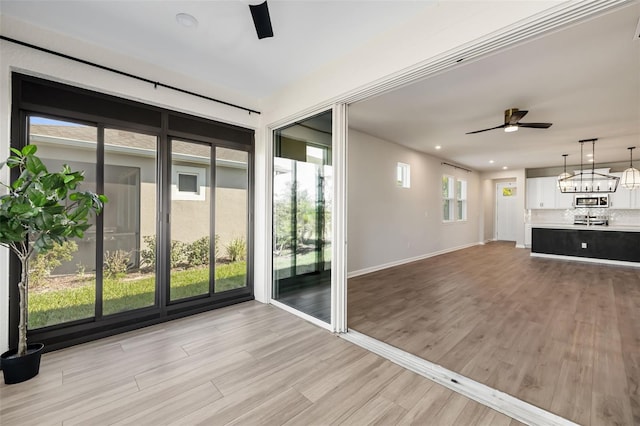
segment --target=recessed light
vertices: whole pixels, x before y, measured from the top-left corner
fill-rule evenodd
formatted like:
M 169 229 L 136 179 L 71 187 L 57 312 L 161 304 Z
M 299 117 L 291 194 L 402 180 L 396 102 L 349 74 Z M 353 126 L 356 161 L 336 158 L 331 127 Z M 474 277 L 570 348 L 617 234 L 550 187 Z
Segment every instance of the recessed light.
M 593 157 L 593 153 L 589 153 L 585 155 L 588 157 Z
M 587 161 L 591 162 L 594 162 L 594 159 L 592 158 Z
M 195 28 L 198 26 L 198 22 L 196 18 L 193 16 L 189 14 L 185 13 L 180 13 L 176 14 L 176 21 L 182 26 L 188 28 Z
M 507 166 L 503 166 L 502 168 L 503 170 L 507 170 L 509 168 Z
M 442 146 L 439 145 L 435 146 L 436 151 L 437 150 L 440 150 L 442 148 L 440 147 Z
M 489 160 L 490 165 L 491 164 L 494 164 L 494 160 Z

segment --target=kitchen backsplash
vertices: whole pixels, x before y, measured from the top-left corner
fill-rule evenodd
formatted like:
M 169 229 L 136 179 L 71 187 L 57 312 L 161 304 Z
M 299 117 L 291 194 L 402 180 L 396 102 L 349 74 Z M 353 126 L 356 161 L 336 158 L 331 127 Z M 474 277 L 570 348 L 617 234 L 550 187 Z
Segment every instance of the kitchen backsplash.
M 640 226 L 640 209 L 633 209 L 625 210 L 601 208 L 602 209 L 592 208 L 573 208 L 569 209 L 559 210 L 551 209 L 547 210 L 543 209 L 535 209 L 527 211 L 525 219 L 528 223 L 536 224 L 549 223 L 561 223 L 572 224 L 574 221 L 574 215 L 589 215 L 596 216 L 605 215 L 609 217 L 609 225 L 636 226 Z

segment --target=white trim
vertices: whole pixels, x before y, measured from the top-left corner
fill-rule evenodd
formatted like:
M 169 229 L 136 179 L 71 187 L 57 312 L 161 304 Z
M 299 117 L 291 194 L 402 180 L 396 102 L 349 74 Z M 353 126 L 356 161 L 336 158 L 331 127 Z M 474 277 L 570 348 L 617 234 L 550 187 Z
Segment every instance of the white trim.
M 274 306 L 290 313 L 316 325 L 331 332 L 334 331 L 331 325 L 326 322 L 312 316 L 296 309 L 274 299 L 271 299 L 268 303 Z
M 349 272 L 348 271 L 347 278 L 351 278 L 375 272 L 389 268 L 406 264 L 444 254 L 460 250 L 479 245 L 483 245 L 483 242 L 476 242 L 468 244 L 432 252 L 414 257 L 402 259 L 384 264 Z
M 515 248 L 526 248 L 524 244 L 517 244 L 516 243 Z
M 336 104 L 333 109 L 332 132 L 333 143 L 332 150 L 333 182 L 334 186 L 333 191 L 334 197 L 332 217 L 332 259 L 331 282 L 331 321 L 334 332 L 343 333 L 347 331 L 347 206 L 347 162 L 348 108 L 346 104 Z
M 640 262 L 621 261 L 615 260 L 602 259 L 581 257 L 576 256 L 556 255 L 552 254 L 536 253 L 532 252 L 529 256 L 533 257 L 548 258 L 553 259 L 574 261 L 590 263 L 603 264 L 621 266 L 627 266 L 631 267 L 640 268 Z
M 340 334 L 339 336 L 350 342 L 370 351 L 402 367 L 433 381 L 469 398 L 519 421 L 531 425 L 577 426 L 577 424 L 505 393 L 480 383 L 416 356 L 392 346 L 350 329 L 347 333 Z

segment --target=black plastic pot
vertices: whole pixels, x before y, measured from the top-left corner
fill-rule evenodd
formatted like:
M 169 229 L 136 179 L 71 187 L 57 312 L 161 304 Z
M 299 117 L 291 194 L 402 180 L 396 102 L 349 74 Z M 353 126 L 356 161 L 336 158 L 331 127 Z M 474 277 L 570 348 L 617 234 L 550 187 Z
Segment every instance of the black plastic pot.
M 27 345 L 27 354 L 24 356 L 17 356 L 17 349 L 10 350 L 0 355 L 5 384 L 14 384 L 26 381 L 36 376 L 39 372 L 41 356 L 45 344 L 37 343 Z

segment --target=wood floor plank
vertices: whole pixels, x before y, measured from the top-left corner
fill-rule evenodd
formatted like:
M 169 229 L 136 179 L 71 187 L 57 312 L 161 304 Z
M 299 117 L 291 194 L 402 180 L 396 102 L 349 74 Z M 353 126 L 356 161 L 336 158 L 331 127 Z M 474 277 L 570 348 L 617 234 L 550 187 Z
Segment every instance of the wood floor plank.
M 254 301 L 147 328 L 43 355 L 41 376 L 15 386 L 0 384 L 0 423 L 4 426 L 43 425 L 181 425 L 309 425 L 342 424 L 355 425 L 376 424 L 385 426 L 405 423 L 436 424 L 460 424 L 462 418 L 470 423 L 492 421 L 496 424 L 509 424 L 493 411 L 407 370 L 282 310 Z M 428 320 L 419 323 L 428 327 Z
M 352 278 L 348 281 L 348 325 L 353 329 L 546 409 L 586 426 L 600 426 L 598 422 L 623 421 L 627 424 L 640 424 L 640 281 L 640 268 L 603 265 L 530 257 L 530 250 L 514 248 L 512 243 L 493 242 Z

